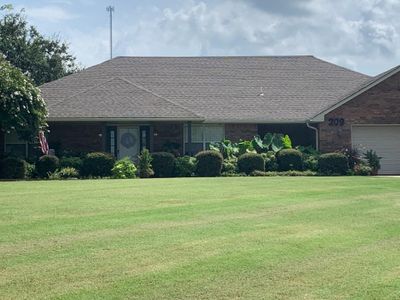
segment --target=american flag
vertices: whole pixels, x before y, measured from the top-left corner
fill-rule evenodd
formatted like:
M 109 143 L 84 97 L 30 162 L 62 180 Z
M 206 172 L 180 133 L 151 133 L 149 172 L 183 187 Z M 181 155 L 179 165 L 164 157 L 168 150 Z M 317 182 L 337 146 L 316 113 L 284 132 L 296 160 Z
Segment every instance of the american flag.
M 39 141 L 41 150 L 43 154 L 47 155 L 49 152 L 49 146 L 47 142 L 46 138 L 43 131 L 40 131 L 39 134 Z

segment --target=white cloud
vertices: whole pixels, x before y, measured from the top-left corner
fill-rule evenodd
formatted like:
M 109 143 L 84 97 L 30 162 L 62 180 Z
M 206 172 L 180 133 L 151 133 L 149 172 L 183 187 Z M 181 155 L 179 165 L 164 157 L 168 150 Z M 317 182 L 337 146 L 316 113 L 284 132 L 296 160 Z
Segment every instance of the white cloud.
M 255 0 L 202 0 L 183 1 L 178 9 L 167 8 L 162 10 L 159 5 L 143 5 L 139 8 L 133 7 L 132 10 L 119 11 L 114 24 L 114 55 L 134 55 L 173 56 L 188 55 L 192 56 L 203 55 L 284 55 L 311 54 L 321 58 L 365 73 L 374 74 L 381 72 L 399 63 L 400 59 L 400 24 L 398 20 L 400 16 L 400 0 L 382 0 L 338 1 L 322 0 L 278 1 L 270 2 Z M 72 49 L 80 61 L 87 66 L 100 62 L 108 58 L 108 28 L 105 15 L 103 25 L 95 27 L 73 27 L 72 23 L 67 23 L 67 28 L 63 34 L 70 43 Z M 68 20 L 74 16 L 64 11 L 42 9 L 36 11 L 36 16 Z
M 36 7 L 25 7 L 25 10 L 27 14 L 30 18 L 39 20 L 43 21 L 54 22 L 68 21 L 74 19 L 78 17 L 78 15 L 69 12 L 63 8 L 59 6 L 53 5 L 46 5 L 48 6 Z

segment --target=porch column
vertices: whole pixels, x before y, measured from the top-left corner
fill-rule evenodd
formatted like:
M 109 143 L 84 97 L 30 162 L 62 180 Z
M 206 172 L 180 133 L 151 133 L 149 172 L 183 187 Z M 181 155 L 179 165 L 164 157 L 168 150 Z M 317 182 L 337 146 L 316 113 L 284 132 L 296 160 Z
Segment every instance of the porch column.
M 188 121 L 190 122 L 187 122 L 187 127 L 188 133 L 187 135 L 188 139 L 187 148 L 187 152 L 189 155 L 190 157 L 192 154 L 192 122 Z

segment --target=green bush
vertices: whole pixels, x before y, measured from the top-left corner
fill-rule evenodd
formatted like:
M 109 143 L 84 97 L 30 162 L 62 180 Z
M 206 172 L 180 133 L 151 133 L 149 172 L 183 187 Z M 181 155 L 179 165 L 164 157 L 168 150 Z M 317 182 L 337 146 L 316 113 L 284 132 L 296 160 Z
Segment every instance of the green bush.
M 305 170 L 318 171 L 318 156 L 312 155 L 303 155 L 304 159 L 303 165 Z
M 112 175 L 111 171 L 113 167 L 115 162 L 115 158 L 111 154 L 99 152 L 94 152 L 87 154 L 83 160 L 81 171 L 81 175 L 85 177 L 107 177 Z
M 148 178 L 154 175 L 154 172 L 152 168 L 152 157 L 148 149 L 143 149 L 141 153 L 141 155 L 139 155 L 139 176 L 142 178 Z
M 379 157 L 376 152 L 372 150 L 368 150 L 367 152 L 363 153 L 363 156 L 364 158 L 368 163 L 372 170 L 372 175 L 377 175 L 381 167 L 380 161 L 382 158 L 383 157 Z
M 277 161 L 279 166 L 279 170 L 283 171 L 296 170 L 302 170 L 303 164 L 302 153 L 299 151 L 295 149 L 283 149 L 277 153 Z
M 336 153 L 329 153 L 323 154 L 319 157 L 318 162 L 318 169 L 321 174 L 328 175 L 346 175 L 349 170 L 348 160 L 345 154 L 334 152 Z
M 180 177 L 191 177 L 194 173 L 196 169 L 196 160 L 194 157 L 186 156 L 182 156 L 184 157 L 180 157 L 176 158 L 175 165 L 175 176 Z
M 268 153 L 264 153 L 262 154 L 264 158 L 265 162 L 265 170 L 268 171 L 277 171 L 279 168 L 276 157 L 275 152 L 271 151 L 266 152 Z
M 6 158 L 0 162 L 0 178 L 5 179 L 25 179 L 27 174 L 27 164 L 24 160 L 12 157 L 7 157 L 9 158 Z
M 222 169 L 222 173 L 226 173 L 226 174 L 230 173 L 232 174 L 236 172 L 237 170 L 237 162 L 236 162 L 232 160 L 224 160 L 223 163 Z
M 67 168 L 62 168 L 53 173 L 49 175 L 49 179 L 53 180 L 68 179 L 75 179 L 79 177 L 79 172 L 75 168 L 69 167 L 65 167 Z
M 36 172 L 40 178 L 48 178 L 50 174 L 55 172 L 58 169 L 59 165 L 59 160 L 56 156 L 50 155 L 44 155 L 39 158 L 39 159 L 36 164 Z
M 136 176 L 137 169 L 133 162 L 128 158 L 130 157 L 126 157 L 122 159 L 115 162 L 114 166 L 112 169 L 112 174 L 113 178 L 118 179 L 128 179 L 135 178 Z
M 60 168 L 67 168 L 67 167 L 76 169 L 77 171 L 81 170 L 83 163 L 83 161 L 81 157 L 62 157 L 60 160 Z
M 195 156 L 197 160 L 196 174 L 199 176 L 206 177 L 211 177 L 220 176 L 221 174 L 223 159 L 221 153 L 212 150 L 208 150 L 206 151 L 202 151 L 200 152 Z
M 171 177 L 174 175 L 175 161 L 175 157 L 172 153 L 166 152 L 155 152 L 151 154 L 151 155 L 153 159 L 152 162 L 152 167 L 154 171 L 154 176 L 159 178 L 162 177 Z
M 316 176 L 318 172 L 314 172 L 309 170 L 305 171 L 301 171 L 291 170 L 292 171 L 278 172 L 269 172 L 255 171 L 250 174 L 252 176 L 270 176 L 268 177 L 277 176 Z
M 241 155 L 238 160 L 238 168 L 239 172 L 243 172 L 247 174 L 249 174 L 254 171 L 265 171 L 265 162 L 263 156 L 259 154 L 255 153 L 248 153 Z
M 359 163 L 354 166 L 354 175 L 361 176 L 368 176 L 373 174 L 373 169 L 368 165 L 364 163 Z

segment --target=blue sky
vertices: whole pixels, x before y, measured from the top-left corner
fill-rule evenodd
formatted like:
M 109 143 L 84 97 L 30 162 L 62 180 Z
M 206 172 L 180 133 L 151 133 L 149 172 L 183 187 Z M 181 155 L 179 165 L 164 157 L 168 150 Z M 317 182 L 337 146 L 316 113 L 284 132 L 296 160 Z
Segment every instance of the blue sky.
M 375 75 L 400 63 L 400 0 L 284 0 L 280 1 L 266 0 L 127 0 L 4 0 L 0 2 L 11 3 L 17 11 L 23 7 L 30 23 L 38 27 L 41 32 L 49 36 L 56 35 L 70 44 L 70 48 L 82 65 L 87 67 L 101 62 L 109 58 L 108 41 L 108 17 L 105 7 L 111 4 L 115 7 L 114 22 L 114 55 L 163 56 L 234 55 L 297 55 L 310 54 L 366 74 Z

